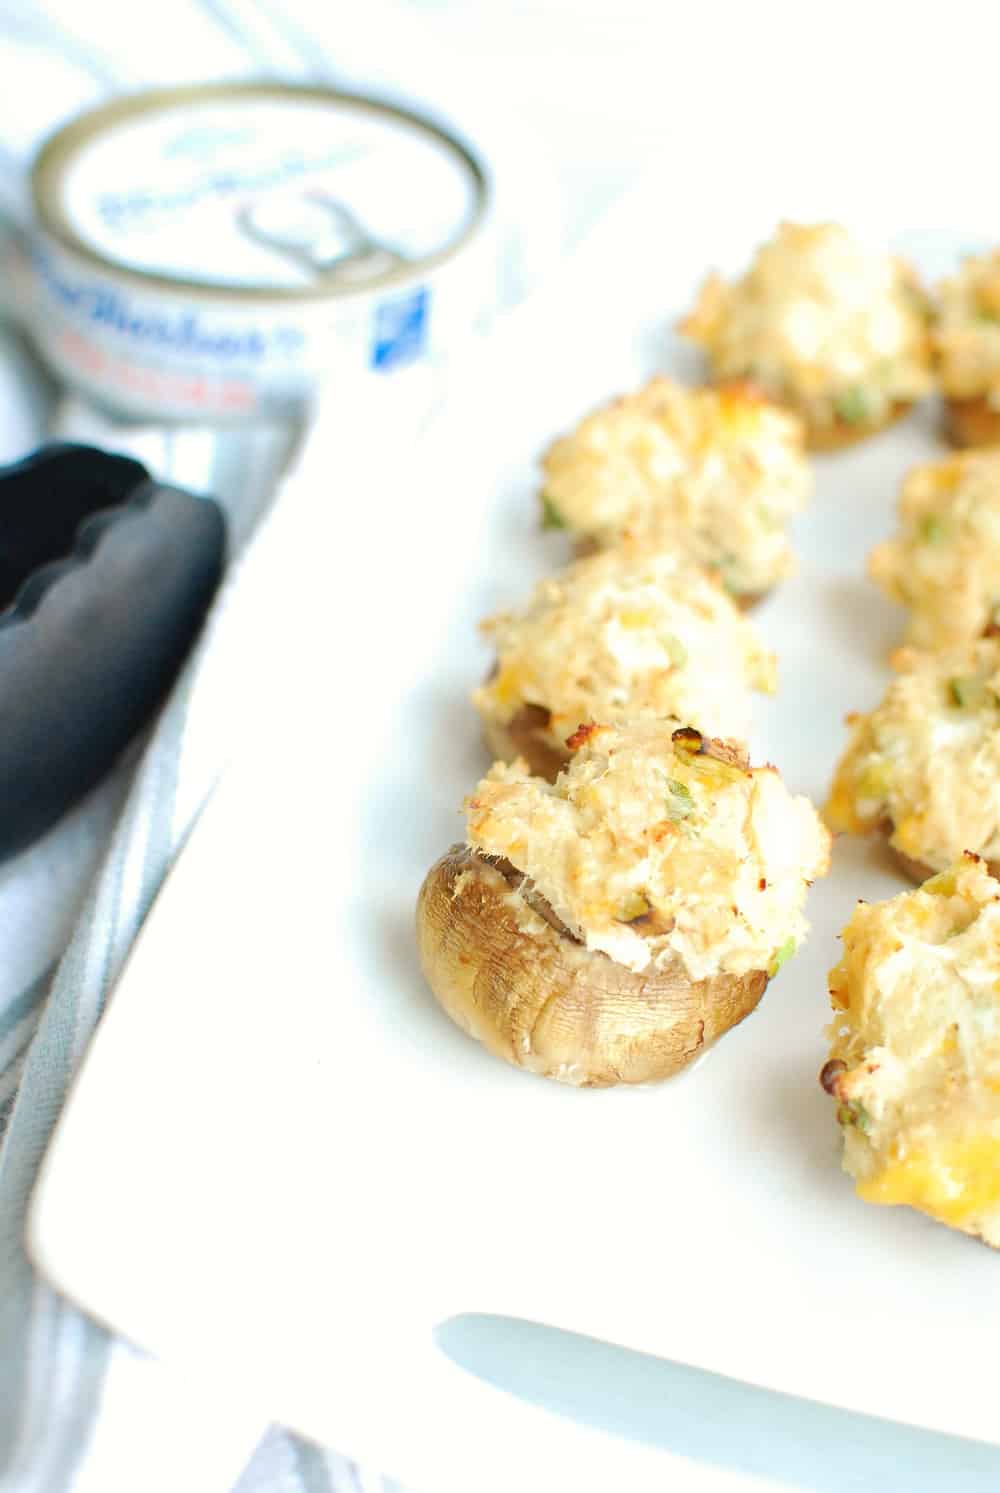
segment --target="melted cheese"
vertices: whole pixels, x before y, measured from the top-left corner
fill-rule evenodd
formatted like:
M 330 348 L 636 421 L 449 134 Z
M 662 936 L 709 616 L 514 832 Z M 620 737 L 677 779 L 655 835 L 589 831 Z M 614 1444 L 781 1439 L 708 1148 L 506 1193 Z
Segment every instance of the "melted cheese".
M 639 391 L 587 416 L 576 430 L 553 443 L 542 460 L 546 504 L 564 525 L 602 546 L 618 542 L 626 531 L 645 543 L 682 549 L 701 565 L 718 572 L 727 588 L 735 594 L 760 595 L 793 570 L 793 556 L 786 532 L 787 521 L 803 504 L 811 486 L 800 423 L 786 412 L 743 390 L 690 389 L 660 376 Z
M 879 904 L 859 904 L 843 933 L 844 957 L 829 977 L 835 1014 L 830 1027 L 831 1056 L 845 1066 L 832 1082 L 844 1137 L 844 1167 L 856 1178 L 858 1194 L 868 1202 L 914 1207 L 947 1224 L 1000 1244 L 1000 887 L 977 858 L 967 856 L 920 888 Z
M 774 397 L 799 408 L 812 427 L 830 426 L 837 422 L 878 423 L 889 415 L 893 404 L 921 397 L 931 387 L 925 305 L 910 269 L 897 258 L 865 249 L 837 224 L 800 225 L 786 222 L 781 224 L 772 240 L 760 247 L 746 275 L 730 285 L 714 274 L 704 283 L 695 307 L 680 329 L 706 349 L 716 379 L 749 378 Z
M 848 744 L 837 768 L 825 817 L 833 830 L 862 834 L 891 822 L 891 844 L 908 856 L 934 869 L 943 869 L 968 849 L 991 860 L 1000 859 L 1000 639 L 990 638 L 932 655 L 903 650 L 896 661 L 905 670 L 889 687 L 877 709 L 854 719 Z
M 899 528 L 895 537 L 872 550 L 868 567 L 871 577 L 891 597 L 911 609 L 906 640 L 918 648 L 940 648 L 982 635 L 1000 613 L 1000 452 L 969 451 L 914 469 L 903 482 L 899 502 Z
M 506 726 L 524 705 L 537 705 L 551 712 L 545 733 L 557 751 L 581 722 L 674 716 L 713 736 L 745 739 L 750 724 L 749 689 L 775 689 L 775 659 L 762 645 L 755 630 L 715 581 L 673 551 L 651 551 L 629 543 L 580 561 L 538 584 L 523 610 L 498 614 L 482 625 L 496 648 L 498 671 L 472 698 L 483 715 Z
M 886 1205 L 905 1205 L 919 1210 L 950 1226 L 964 1229 L 1000 1209 L 1000 1136 L 987 1134 L 941 1142 L 920 1153 L 890 1162 L 857 1185 L 858 1196 L 869 1202 Z
M 583 733 L 571 762 L 553 785 L 529 776 L 523 763 L 495 766 L 467 801 L 468 844 L 482 855 L 504 857 L 527 876 L 565 924 L 588 946 L 635 970 L 679 961 L 691 979 L 770 968 L 781 962 L 806 935 L 803 907 L 808 883 L 828 869 L 829 837 L 808 799 L 791 797 L 774 768 L 735 767 L 681 745 L 674 737 L 675 722 L 646 722 L 594 727 Z

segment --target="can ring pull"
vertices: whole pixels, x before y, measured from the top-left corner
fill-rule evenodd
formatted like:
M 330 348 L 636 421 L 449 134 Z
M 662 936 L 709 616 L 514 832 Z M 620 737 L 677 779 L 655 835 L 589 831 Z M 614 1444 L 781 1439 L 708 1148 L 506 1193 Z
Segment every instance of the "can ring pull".
M 281 194 L 244 204 L 237 210 L 236 219 L 241 232 L 252 241 L 283 256 L 305 271 L 313 281 L 333 280 L 354 283 L 374 278 L 410 262 L 407 256 L 378 240 L 366 230 L 353 211 L 338 199 L 319 191 L 305 193 Z

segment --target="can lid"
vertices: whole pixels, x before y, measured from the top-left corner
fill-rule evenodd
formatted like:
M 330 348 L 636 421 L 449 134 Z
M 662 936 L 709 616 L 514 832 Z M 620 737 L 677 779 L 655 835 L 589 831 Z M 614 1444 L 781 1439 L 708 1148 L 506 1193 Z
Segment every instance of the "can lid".
M 474 234 L 486 215 L 489 192 L 486 170 L 466 146 L 420 115 L 368 97 L 315 87 L 253 82 L 159 89 L 119 99 L 82 114 L 43 144 L 31 173 L 38 224 L 52 238 L 96 265 L 163 288 L 242 299 L 297 299 L 345 295 L 411 279 L 453 256 Z

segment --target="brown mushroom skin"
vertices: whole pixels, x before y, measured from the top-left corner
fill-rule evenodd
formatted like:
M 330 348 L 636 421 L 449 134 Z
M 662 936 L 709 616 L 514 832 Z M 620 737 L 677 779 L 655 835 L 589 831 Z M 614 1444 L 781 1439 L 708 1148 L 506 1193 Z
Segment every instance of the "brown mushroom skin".
M 552 783 L 571 757 L 568 749 L 556 750 L 546 729 L 550 718 L 549 711 L 535 705 L 523 705 L 506 725 L 490 719 L 483 720 L 483 736 L 488 750 L 494 760 L 512 762 L 519 756 L 527 761 L 531 773 Z
M 968 448 L 1000 445 L 1000 411 L 992 407 L 984 396 L 965 399 L 945 399 L 943 416 L 946 438 L 957 448 Z
M 418 945 L 422 968 L 435 997 L 455 1023 L 497 1056 L 518 1067 L 576 1086 L 603 1087 L 621 1083 L 648 1083 L 674 1075 L 757 1006 L 769 981 L 764 970 L 692 982 L 679 966 L 639 974 L 584 946 L 567 932 L 544 904 L 533 903 L 536 916 L 518 919 L 518 902 L 512 894 L 520 882 L 519 872 L 507 872 L 461 845 L 455 845 L 431 868 L 420 891 L 417 909 Z
M 749 612 L 758 606 L 770 593 L 767 590 L 762 592 L 732 593 L 732 600 L 740 611 Z

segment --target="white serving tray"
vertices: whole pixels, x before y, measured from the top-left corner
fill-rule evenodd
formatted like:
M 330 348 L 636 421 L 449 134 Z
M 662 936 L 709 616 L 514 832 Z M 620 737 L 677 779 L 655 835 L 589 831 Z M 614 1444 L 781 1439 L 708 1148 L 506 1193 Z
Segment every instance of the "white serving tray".
M 812 939 L 771 986 L 759 1011 L 681 1079 L 644 1090 L 577 1091 L 525 1076 L 490 1057 L 449 1024 L 423 986 L 413 953 L 412 907 L 424 869 L 461 831 L 458 802 L 486 765 L 467 695 L 489 663 L 474 634 L 474 620 L 563 560 L 565 538 L 536 531 L 534 455 L 586 408 L 660 367 L 693 367 L 665 329 L 710 260 L 737 266 L 779 213 L 820 213 L 817 191 L 792 182 L 711 207 L 693 185 L 673 191 L 669 218 L 651 188 L 619 209 L 556 292 L 510 319 L 416 452 L 391 453 L 391 431 L 372 440 L 370 463 L 332 469 L 337 440 L 316 448 L 286 502 L 312 500 L 301 560 L 283 601 L 288 642 L 279 672 L 262 678 L 261 732 L 226 778 L 151 914 L 66 1110 L 33 1203 L 29 1246 L 42 1271 L 85 1308 L 165 1359 L 206 1361 L 269 1415 L 434 1493 L 751 1486 L 720 1454 L 710 1470 L 671 1454 L 698 1450 L 672 1433 L 667 1398 L 683 1395 L 664 1368 L 588 1344 L 463 1319 L 490 1313 L 542 1324 L 831 1405 L 1000 1444 L 994 1375 L 1000 1261 L 993 1253 L 910 1212 L 862 1206 L 839 1169 L 837 1126 L 815 1078 L 824 1056 L 827 972 L 853 901 L 903 889 L 876 848 L 840 841 L 832 875 L 811 894 Z M 895 491 L 905 467 L 938 451 L 931 405 L 859 449 L 817 461 L 817 494 L 795 530 L 802 569 L 757 615 L 781 662 L 781 694 L 759 708 L 753 757 L 777 761 L 791 786 L 822 800 L 843 738 L 842 715 L 878 699 L 902 618 L 862 579 L 865 551 L 889 530 Z M 838 193 L 825 209 L 878 232 L 927 220 L 896 198 L 891 211 Z M 934 273 L 979 236 L 896 232 Z M 914 1465 L 935 1457 L 929 1437 Z

